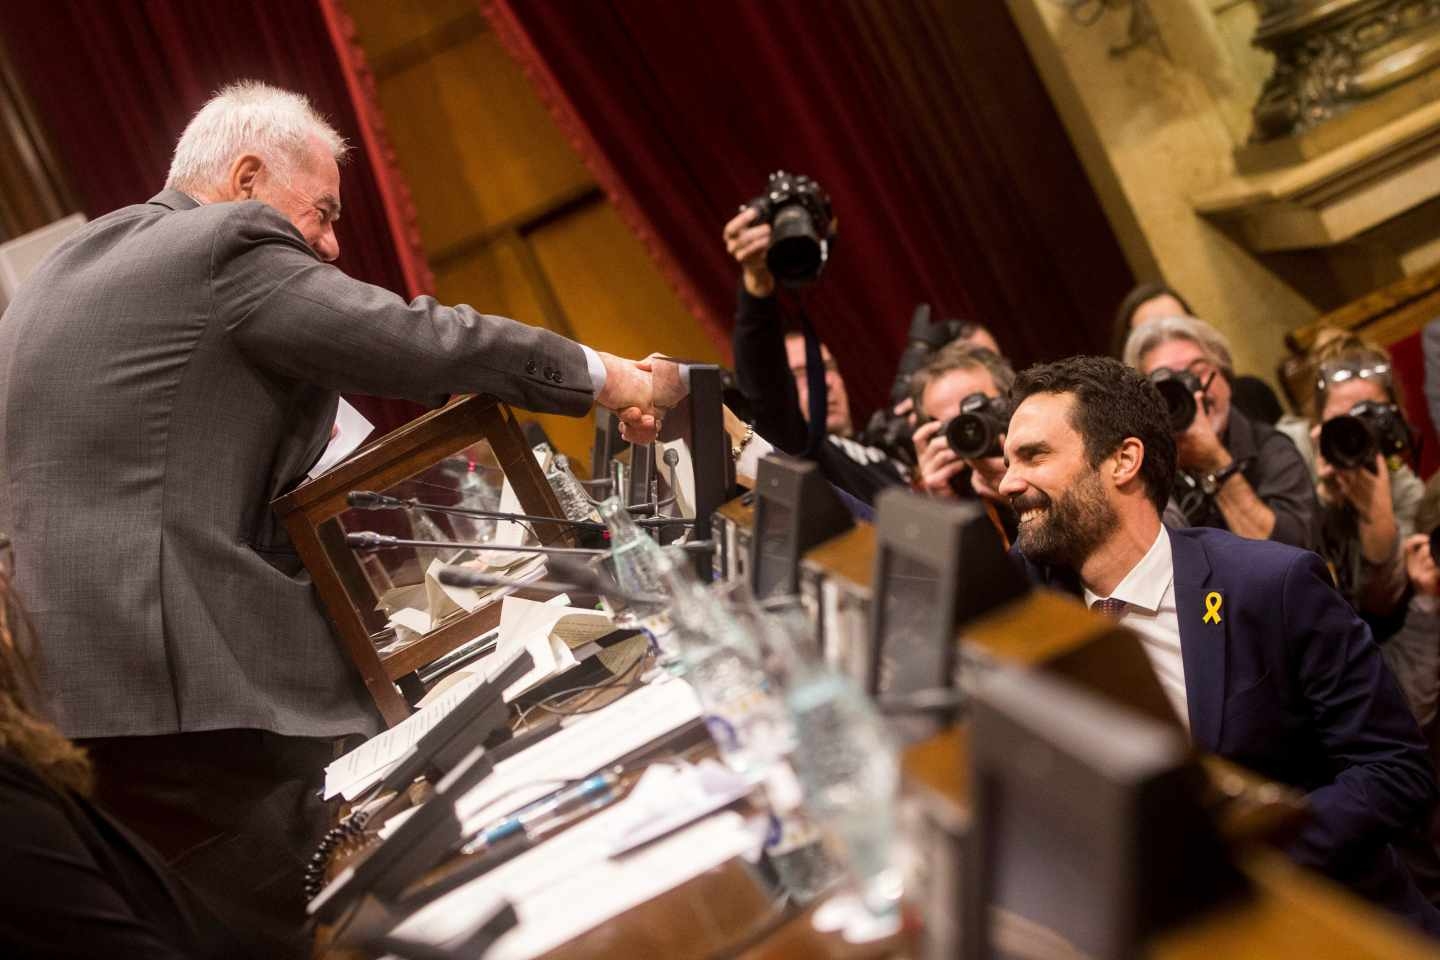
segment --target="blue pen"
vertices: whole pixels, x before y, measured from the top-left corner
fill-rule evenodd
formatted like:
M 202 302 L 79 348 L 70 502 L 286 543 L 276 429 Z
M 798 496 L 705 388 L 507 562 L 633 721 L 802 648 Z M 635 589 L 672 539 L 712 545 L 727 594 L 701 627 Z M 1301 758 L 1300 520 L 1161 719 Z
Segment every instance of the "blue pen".
M 589 777 L 578 783 L 557 791 L 530 803 L 483 830 L 462 849 L 467 854 L 490 848 L 520 835 L 530 836 L 543 829 L 550 822 L 585 806 L 602 804 L 610 797 L 615 786 L 620 780 L 621 768 L 617 767 Z

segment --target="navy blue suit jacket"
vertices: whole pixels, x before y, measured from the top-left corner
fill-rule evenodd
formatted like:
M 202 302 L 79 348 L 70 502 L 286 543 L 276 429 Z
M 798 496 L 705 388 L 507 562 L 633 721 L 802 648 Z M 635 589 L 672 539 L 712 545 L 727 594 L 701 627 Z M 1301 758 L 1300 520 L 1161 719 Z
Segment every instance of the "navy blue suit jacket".
M 1437 796 L 1434 770 L 1419 729 L 1366 626 L 1332 586 L 1326 569 L 1317 555 L 1275 542 L 1242 539 L 1220 529 L 1167 529 L 1171 543 L 1191 737 L 1196 746 L 1308 792 L 1312 817 L 1288 852 L 1299 862 L 1319 869 L 1440 935 L 1440 913 L 1423 898 L 1390 843 L 1401 834 L 1424 824 Z M 1080 594 L 1076 573 L 1027 563 L 1031 580 Z M 1207 596 L 1212 596 L 1217 613 L 1207 621 Z

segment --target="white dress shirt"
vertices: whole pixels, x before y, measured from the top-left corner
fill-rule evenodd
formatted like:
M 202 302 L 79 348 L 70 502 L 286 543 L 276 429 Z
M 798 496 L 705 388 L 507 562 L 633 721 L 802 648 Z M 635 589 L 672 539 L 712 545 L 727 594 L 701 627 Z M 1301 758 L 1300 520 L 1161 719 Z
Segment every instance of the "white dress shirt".
M 1173 561 L 1170 538 L 1163 524 L 1155 541 L 1144 556 L 1126 575 L 1109 597 L 1126 602 L 1125 611 L 1118 622 L 1136 632 L 1162 686 L 1182 722 L 1189 729 L 1188 705 L 1178 617 L 1175 598 Z M 1084 599 L 1088 608 L 1103 597 L 1085 588 Z

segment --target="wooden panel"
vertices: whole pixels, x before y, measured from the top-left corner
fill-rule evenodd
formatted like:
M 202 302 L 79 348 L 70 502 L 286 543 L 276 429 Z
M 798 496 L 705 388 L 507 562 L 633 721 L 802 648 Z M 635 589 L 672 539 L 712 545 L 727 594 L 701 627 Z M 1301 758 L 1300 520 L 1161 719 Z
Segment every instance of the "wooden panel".
M 640 358 L 655 350 L 706 362 L 721 362 L 720 352 L 685 310 L 638 241 L 608 205 L 592 205 L 530 234 L 530 242 L 571 324 L 576 338 L 603 351 Z
M 372 67 L 379 68 L 398 51 L 424 42 L 432 36 L 444 36 L 446 28 L 458 23 L 478 20 L 481 30 L 487 26 L 475 0 L 345 0 L 344 8 L 355 22 L 359 38 Z
M 425 249 L 431 253 L 450 247 L 476 232 L 590 182 L 587 173 L 527 83 L 520 69 L 504 52 L 496 38 L 487 31 L 381 83 L 380 98 L 390 136 L 415 200 Z
M 515 250 L 509 244 L 495 243 L 460 260 L 436 274 L 436 296 L 442 303 L 467 304 L 482 312 L 503 315 L 532 325 L 548 326 L 546 316 L 536 292 Z

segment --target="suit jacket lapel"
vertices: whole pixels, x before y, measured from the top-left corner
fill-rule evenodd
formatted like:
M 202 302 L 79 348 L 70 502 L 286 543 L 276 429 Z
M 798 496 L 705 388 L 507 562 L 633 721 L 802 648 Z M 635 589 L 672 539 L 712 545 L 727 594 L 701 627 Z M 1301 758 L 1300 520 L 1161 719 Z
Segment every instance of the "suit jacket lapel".
M 1223 592 L 1211 582 L 1211 568 L 1207 555 L 1199 541 L 1180 532 L 1170 531 L 1176 605 L 1179 624 L 1191 736 L 1194 745 L 1213 753 L 1218 748 L 1223 718 L 1229 619 L 1223 604 Z M 1206 597 L 1211 594 L 1220 594 L 1219 610 L 1211 613 L 1215 598 L 1207 605 Z

